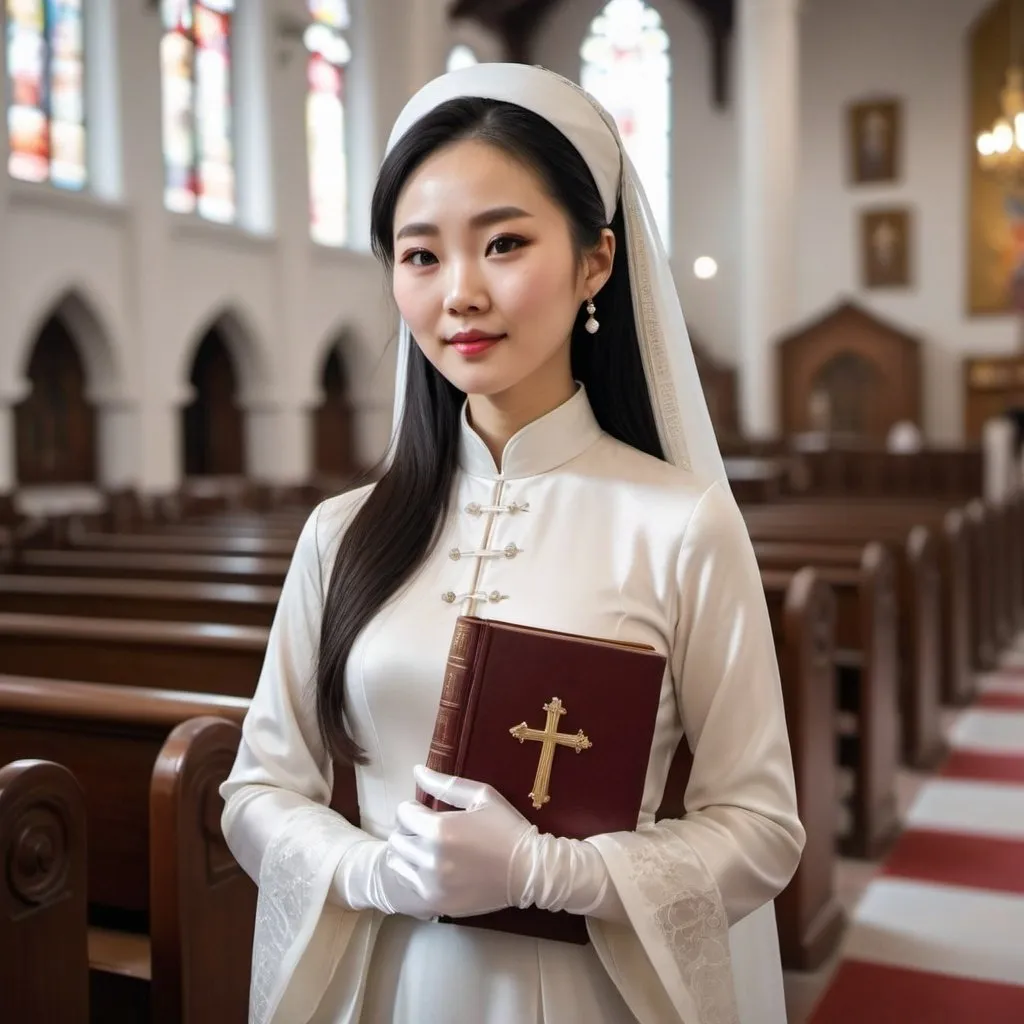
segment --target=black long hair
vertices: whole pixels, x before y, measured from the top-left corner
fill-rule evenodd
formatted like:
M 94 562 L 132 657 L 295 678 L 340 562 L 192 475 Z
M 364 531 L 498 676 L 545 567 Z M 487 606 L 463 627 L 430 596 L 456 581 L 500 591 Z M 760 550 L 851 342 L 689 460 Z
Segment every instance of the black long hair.
M 610 226 L 616 235 L 616 253 L 610 278 L 600 293 L 600 336 L 586 333 L 582 308 L 571 333 L 571 365 L 574 378 L 584 384 L 597 421 L 604 431 L 646 453 L 663 458 L 636 335 L 621 206 L 608 226 L 600 193 L 585 161 L 564 135 L 547 120 L 519 105 L 475 98 L 459 98 L 442 104 L 418 121 L 390 152 L 380 171 L 372 201 L 371 235 L 374 254 L 389 271 L 394 268 L 393 233 L 395 207 L 407 179 L 432 153 L 454 142 L 472 139 L 495 145 L 535 172 L 568 218 L 577 259 L 599 242 L 602 229 Z M 428 556 L 445 521 L 457 463 L 460 411 L 466 395 L 444 378 L 414 344 L 409 347 L 403 418 L 389 465 L 350 522 L 340 542 L 324 604 L 317 674 L 317 718 L 325 745 L 339 764 L 365 763 L 366 758 L 347 728 L 344 694 L 344 669 L 358 635 Z

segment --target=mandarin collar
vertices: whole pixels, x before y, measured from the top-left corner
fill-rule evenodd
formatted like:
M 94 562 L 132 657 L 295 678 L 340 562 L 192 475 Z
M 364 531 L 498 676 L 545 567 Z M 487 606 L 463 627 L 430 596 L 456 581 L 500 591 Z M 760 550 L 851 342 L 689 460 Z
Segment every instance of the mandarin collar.
M 523 427 L 505 444 L 499 469 L 485 443 L 473 429 L 468 420 L 468 403 L 464 403 L 461 411 L 459 463 L 461 471 L 475 477 L 514 479 L 543 474 L 563 465 L 581 454 L 601 437 L 602 431 L 595 417 L 584 387 L 580 384 L 574 396 L 550 412 Z

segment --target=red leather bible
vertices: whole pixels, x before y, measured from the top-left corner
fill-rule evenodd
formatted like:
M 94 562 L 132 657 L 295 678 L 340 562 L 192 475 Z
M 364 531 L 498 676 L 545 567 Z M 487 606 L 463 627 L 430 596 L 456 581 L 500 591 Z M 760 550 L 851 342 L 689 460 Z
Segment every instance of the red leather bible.
M 602 833 L 633 830 L 637 827 L 666 662 L 665 656 L 646 646 L 558 632 L 463 615 L 457 620 L 427 764 L 431 769 L 490 784 L 542 832 L 578 839 Z M 589 941 L 583 916 L 515 908 L 476 917 L 456 919 L 456 923 L 582 943 Z M 442 811 L 451 808 L 419 791 L 417 797 L 426 805 Z

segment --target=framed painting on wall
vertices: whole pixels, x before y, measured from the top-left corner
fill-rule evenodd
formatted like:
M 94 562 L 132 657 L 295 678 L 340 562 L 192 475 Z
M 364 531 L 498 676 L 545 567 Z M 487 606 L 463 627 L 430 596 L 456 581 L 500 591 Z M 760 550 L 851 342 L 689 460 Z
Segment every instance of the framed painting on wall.
M 851 105 L 848 111 L 848 124 L 850 181 L 854 184 L 893 183 L 899 179 L 902 123 L 901 102 L 895 99 L 880 99 Z
M 1012 176 L 1009 180 L 983 167 L 976 148 L 978 136 L 992 129 L 994 121 L 1003 114 L 1002 93 L 1007 84 L 1007 39 L 1016 39 L 1016 21 L 1022 10 L 1019 0 L 993 0 L 977 17 L 970 27 L 970 63 L 968 80 L 965 84 L 970 113 L 969 134 L 964 133 L 962 153 L 969 165 L 969 192 L 968 241 L 962 256 L 967 279 L 967 307 L 970 315 L 999 315 L 1024 311 L 1024 194 Z
M 891 288 L 908 287 L 911 283 L 910 265 L 911 233 L 911 217 L 909 209 L 901 207 L 862 211 L 860 232 L 862 280 L 863 288 Z

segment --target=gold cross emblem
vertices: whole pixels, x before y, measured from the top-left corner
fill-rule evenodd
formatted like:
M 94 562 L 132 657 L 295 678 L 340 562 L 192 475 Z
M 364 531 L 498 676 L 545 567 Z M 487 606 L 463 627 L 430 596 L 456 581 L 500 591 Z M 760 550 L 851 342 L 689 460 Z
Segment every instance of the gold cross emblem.
M 576 753 L 592 747 L 591 740 L 580 730 L 575 734 L 558 733 L 557 726 L 559 718 L 567 712 L 559 698 L 555 697 L 543 707 L 547 714 L 546 727 L 542 730 L 528 728 L 526 721 L 510 729 L 510 734 L 522 744 L 525 740 L 537 741 L 542 744 L 537 771 L 530 796 L 535 809 L 539 809 L 551 799 L 548 790 L 556 745 L 572 747 Z

